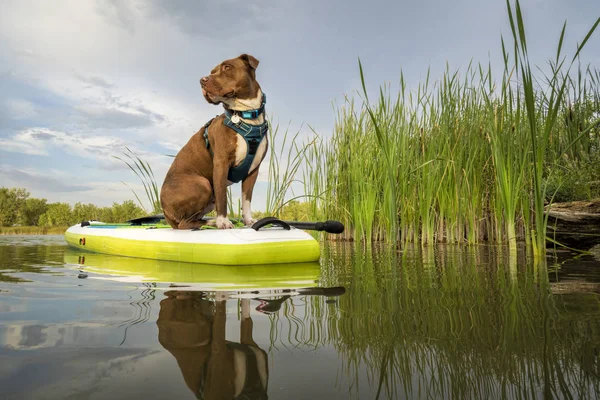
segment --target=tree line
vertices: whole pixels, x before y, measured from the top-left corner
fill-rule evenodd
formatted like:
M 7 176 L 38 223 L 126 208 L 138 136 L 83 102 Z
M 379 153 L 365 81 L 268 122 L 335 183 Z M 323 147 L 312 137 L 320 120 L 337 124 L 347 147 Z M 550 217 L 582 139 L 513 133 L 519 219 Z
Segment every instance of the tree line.
M 69 226 L 85 220 L 97 220 L 105 222 L 120 222 L 146 215 L 145 211 L 131 200 L 127 200 L 121 203 L 114 203 L 109 207 L 100 207 L 93 204 L 85 204 L 78 202 L 72 206 L 68 203 L 62 202 L 48 203 L 47 199 L 30 197 L 30 193 L 25 188 L 9 188 L 1 187 L 0 192 L 0 226 L 13 226 L 17 225 L 26 226 L 54 227 L 59 226 Z

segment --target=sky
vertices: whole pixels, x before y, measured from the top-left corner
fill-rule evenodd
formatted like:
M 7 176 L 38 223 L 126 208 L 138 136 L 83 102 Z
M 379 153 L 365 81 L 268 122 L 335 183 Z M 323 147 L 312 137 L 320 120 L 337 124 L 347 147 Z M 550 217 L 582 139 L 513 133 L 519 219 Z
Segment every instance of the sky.
M 208 104 L 202 96 L 198 80 L 223 60 L 248 52 L 260 60 L 256 77 L 268 97 L 267 112 L 272 122 L 308 138 L 313 130 L 325 139 L 331 135 L 336 117 L 334 107 L 361 90 L 358 59 L 362 62 L 369 92 L 384 84 L 397 85 L 402 71 L 409 89 L 415 89 L 431 68 L 431 77 L 438 78 L 446 67 L 464 70 L 470 62 L 489 64 L 498 76 L 502 69 L 500 37 L 512 41 L 505 0 L 430 0 L 410 1 L 244 0 L 0 0 L 0 187 L 25 187 L 33 197 L 47 198 L 50 202 L 89 203 L 105 206 L 135 198 L 130 190 L 143 190 L 136 176 L 119 159 L 128 148 L 151 164 L 160 186 L 174 155 L 207 120 L 222 112 L 222 107 Z M 600 0 L 521 0 L 532 63 L 542 65 L 555 55 L 562 24 L 567 21 L 565 52 L 571 55 L 600 15 Z M 600 32 L 596 32 L 585 47 L 581 61 L 600 68 Z M 253 209 L 264 210 L 269 171 L 264 163 L 254 193 Z M 234 199 L 240 198 L 240 184 L 233 186 Z

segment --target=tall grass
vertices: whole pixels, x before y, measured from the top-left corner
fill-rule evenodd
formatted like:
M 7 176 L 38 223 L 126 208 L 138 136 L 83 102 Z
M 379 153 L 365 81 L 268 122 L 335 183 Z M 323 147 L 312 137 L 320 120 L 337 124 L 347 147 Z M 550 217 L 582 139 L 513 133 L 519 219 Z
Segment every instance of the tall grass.
M 149 162 L 142 159 L 126 146 L 126 152 L 124 152 L 125 159 L 118 156 L 112 156 L 115 158 L 126 164 L 129 169 L 138 177 L 143 186 L 146 197 L 150 205 L 150 209 L 148 210 L 136 192 L 130 188 L 136 199 L 142 208 L 148 213 L 158 213 L 162 211 L 160 200 L 160 192 L 153 171 Z M 129 187 L 125 182 L 122 183 Z
M 396 95 L 388 86 L 380 86 L 378 98 L 369 100 L 363 64 L 358 61 L 362 90 L 357 99 L 348 98 L 336 109 L 337 115 L 332 138 L 306 150 L 305 191 L 314 199 L 313 218 L 339 218 L 348 226 L 345 237 L 368 242 L 375 240 L 414 242 L 424 244 L 439 242 L 475 243 L 483 241 L 506 242 L 515 247 L 518 240 L 531 240 L 536 253 L 543 252 L 546 230 L 545 203 L 553 199 L 545 186 L 555 171 L 571 168 L 598 153 L 600 146 L 597 111 L 600 107 L 600 84 L 598 71 L 590 67 L 574 66 L 584 46 L 600 22 L 599 18 L 576 50 L 570 63 L 565 63 L 562 47 L 566 26 L 560 33 L 557 53 L 550 63 L 550 72 L 536 80 L 529 64 L 522 13 L 517 0 L 515 12 L 507 1 L 507 9 L 514 39 L 513 47 L 501 41 L 504 66 L 498 80 L 490 65 L 471 64 L 464 70 L 453 70 L 448 66 L 440 79 L 435 80 L 429 75 L 413 90 L 408 90 L 402 76 Z
M 303 184 L 297 178 L 300 173 L 308 149 L 314 146 L 315 142 L 301 143 L 298 138 L 300 134 L 300 130 L 292 134 L 287 128 L 281 136 L 279 124 L 274 125 L 270 121 L 269 138 L 269 164 L 261 168 L 268 168 L 269 174 L 268 184 L 266 196 L 266 215 L 278 216 L 280 212 L 290 201 L 306 197 L 303 195 L 288 197 L 294 183 Z
M 557 121 L 560 112 L 563 107 L 568 85 L 573 83 L 569 78 L 570 70 L 588 40 L 600 22 L 600 17 L 596 22 L 578 47 L 572 60 L 564 69 L 565 59 L 562 54 L 562 46 L 567 22 L 563 26 L 559 40 L 555 60 L 551 64 L 551 73 L 546 82 L 547 90 L 536 90 L 536 85 L 529 60 L 524 24 L 519 1 L 515 2 L 515 11 L 513 11 L 509 0 L 507 0 L 507 8 L 514 42 L 515 54 L 515 66 L 520 72 L 520 77 L 522 81 L 523 95 L 532 147 L 533 177 L 533 201 L 535 218 L 534 247 L 534 253 L 539 253 L 545 246 L 547 217 L 544 213 L 544 201 L 546 197 L 546 187 L 544 179 L 544 163 L 548 147 L 551 145 L 552 136 L 555 135 Z

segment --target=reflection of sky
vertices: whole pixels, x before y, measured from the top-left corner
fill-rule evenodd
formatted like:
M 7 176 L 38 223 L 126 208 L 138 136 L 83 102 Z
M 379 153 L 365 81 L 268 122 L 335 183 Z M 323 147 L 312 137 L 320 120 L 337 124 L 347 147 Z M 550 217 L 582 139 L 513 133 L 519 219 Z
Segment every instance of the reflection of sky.
M 186 396 L 188 392 L 175 361 L 170 354 L 159 349 L 110 347 L 87 348 L 67 347 L 43 349 L 35 352 L 35 358 L 28 352 L 20 352 L 1 350 L 0 384 L 4 399 L 11 398 L 39 398 L 56 399 L 79 398 L 137 398 L 141 396 L 149 398 L 166 398 L 171 395 Z M 4 362 L 10 358 L 10 363 Z
M 48 289 L 37 291 L 34 296 L 8 296 L 2 299 L 3 306 L 0 315 L 0 345 L 7 348 L 32 350 L 38 348 L 69 346 L 96 346 L 117 345 L 123 341 L 126 335 L 136 334 L 136 345 L 148 345 L 154 343 L 157 334 L 154 322 L 157 318 L 158 299 L 151 306 L 148 300 L 140 297 L 140 290 L 123 286 L 119 298 L 115 300 L 115 292 L 107 289 L 97 291 L 83 290 L 77 286 L 75 290 L 63 288 Z M 72 276 L 59 278 L 54 276 L 55 280 L 73 280 Z M 51 296 L 45 297 L 42 292 L 47 292 Z M 62 290 L 62 296 L 58 294 Z
M 161 301 L 164 297 L 162 291 L 155 291 L 155 300 L 148 300 L 140 291 L 146 287 L 136 289 L 131 286 L 96 280 L 83 280 L 84 287 L 72 286 L 73 276 L 39 275 L 44 280 L 52 279 L 55 288 L 49 281 L 43 286 L 39 283 L 11 285 L 12 296 L 0 293 L 2 308 L 0 315 L 0 391 L 3 399 L 18 398 L 143 398 L 194 398 L 185 384 L 175 358 L 159 344 L 156 322 Z M 277 368 L 270 367 L 270 381 L 279 380 L 287 386 L 302 388 L 314 373 L 312 369 L 298 371 L 298 365 L 318 365 L 322 371 L 318 384 L 303 393 L 337 393 L 330 383 L 336 380 L 338 362 L 336 349 L 326 346 L 317 352 L 301 347 L 294 350 L 289 345 L 286 332 L 289 326 L 279 326 L 283 335 L 279 344 L 281 352 L 275 359 Z M 270 318 L 253 310 L 259 304 L 254 300 L 251 305 L 254 324 L 253 335 L 260 348 L 268 350 L 271 331 Z M 240 337 L 237 300 L 229 300 L 227 307 L 227 340 L 238 341 Z M 303 301 L 297 301 L 295 315 L 302 318 L 304 313 Z M 142 314 L 147 317 L 147 321 L 132 325 Z M 276 386 L 268 391 L 278 394 Z
M 126 342 L 119 346 L 124 334 L 124 327 L 119 326 L 123 319 L 132 318 L 132 306 L 127 302 L 128 294 L 124 291 L 112 292 L 113 297 L 120 297 L 122 305 L 117 302 L 108 303 L 101 301 L 89 312 L 82 312 L 88 305 L 70 306 L 48 319 L 57 320 L 63 319 L 62 323 L 44 325 L 37 321 L 14 321 L 8 324 L 1 320 L 0 337 L 0 390 L 3 399 L 18 398 L 122 398 L 193 398 L 183 379 L 175 358 L 158 344 L 156 321 L 161 293 L 157 291 L 157 299 L 149 304 L 152 310 L 149 321 L 129 328 Z M 290 393 L 322 395 L 329 393 L 334 398 L 339 395 L 334 385 L 338 372 L 338 352 L 331 346 L 319 347 L 319 351 L 301 346 L 295 349 L 287 344 L 287 322 L 280 327 L 283 336 L 279 351 L 272 353 L 269 368 L 269 382 L 281 382 L 280 387 L 286 387 L 286 395 L 274 384 L 269 391 L 270 398 L 297 398 Z M 271 324 L 267 316 L 253 311 L 252 316 L 254 323 L 253 336 L 260 347 L 268 351 Z M 237 301 L 228 301 L 227 340 L 238 341 L 240 336 Z M 34 314 L 42 318 L 65 301 L 54 302 L 42 313 L 32 310 L 41 303 L 21 299 L 20 309 L 32 307 L 30 317 Z M 312 385 L 305 384 L 314 380 L 315 369 L 300 367 L 309 365 L 319 369 L 319 379 Z M 303 317 L 302 302 L 297 302 L 296 316 Z M 114 311 L 114 315 L 94 314 L 104 309 Z M 361 383 L 364 390 L 370 391 L 366 381 Z M 3 321 L 7 314 L 0 314 Z M 253 301 L 252 309 L 258 304 Z M 135 301 L 140 296 L 132 296 Z M 288 394 L 290 388 L 295 390 Z
M 37 324 L 34 322 L 17 322 L 10 324 L 4 324 L 0 329 L 0 343 L 4 347 L 16 350 L 31 350 L 51 347 L 70 346 L 100 346 L 108 344 L 113 344 L 117 345 L 122 339 L 118 335 L 114 328 L 102 323 L 89 323 L 46 325 Z M 155 336 L 151 325 L 140 326 L 142 332 L 148 332 L 148 338 L 152 338 L 146 342 L 152 342 Z M 130 333 L 137 328 L 130 328 Z M 120 331 L 124 332 L 124 328 Z M 138 340 L 143 339 L 138 337 Z
M 189 394 L 174 358 L 160 346 L 157 340 L 158 331 L 156 321 L 162 293 L 158 291 L 155 300 L 151 300 L 138 289 L 130 285 L 117 285 L 100 281 L 77 280 L 72 273 L 63 276 L 37 275 L 53 281 L 43 285 L 38 283 L 10 285 L 11 293 L 0 293 L 2 308 L 0 316 L 0 392 L 3 398 L 78 398 L 93 396 L 100 398 L 135 398 L 142 394 L 151 398 L 176 394 L 183 397 Z M 161 382 L 154 386 L 148 382 Z

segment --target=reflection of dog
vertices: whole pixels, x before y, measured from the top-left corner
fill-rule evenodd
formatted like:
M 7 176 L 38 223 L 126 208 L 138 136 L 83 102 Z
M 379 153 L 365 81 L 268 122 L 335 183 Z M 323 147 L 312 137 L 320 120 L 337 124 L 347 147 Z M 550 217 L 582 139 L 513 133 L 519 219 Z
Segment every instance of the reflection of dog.
M 188 141 L 175 158 L 165 178 L 161 191 L 161 203 L 166 220 L 173 228 L 186 229 L 197 228 L 205 223 L 201 218 L 216 207 L 217 216 L 216 223 L 217 228 L 233 228 L 232 224 L 227 217 L 227 199 L 226 188 L 228 184 L 242 181 L 242 217 L 246 225 L 252 224 L 251 207 L 252 193 L 258 174 L 259 166 L 264 158 L 267 148 L 267 126 L 264 109 L 266 99 L 255 77 L 255 71 L 260 61 L 249 54 L 243 54 L 236 58 L 223 61 L 212 70 L 209 76 L 203 77 L 200 81 L 203 95 L 208 102 L 216 105 L 222 103 L 226 112 L 210 121 Z
M 243 398 L 254 399 L 267 399 L 268 372 L 267 353 L 257 346 L 252 337 L 253 322 L 250 316 L 249 299 L 242 299 L 242 316 L 240 334 L 240 343 L 230 342 L 225 339 L 226 327 L 226 300 L 218 300 L 214 303 L 202 298 L 202 294 L 195 292 L 166 292 L 167 298 L 161 301 L 159 315 L 157 323 L 159 331 L 159 341 L 176 359 L 187 386 L 197 397 L 208 399 L 218 398 L 231 399 Z

